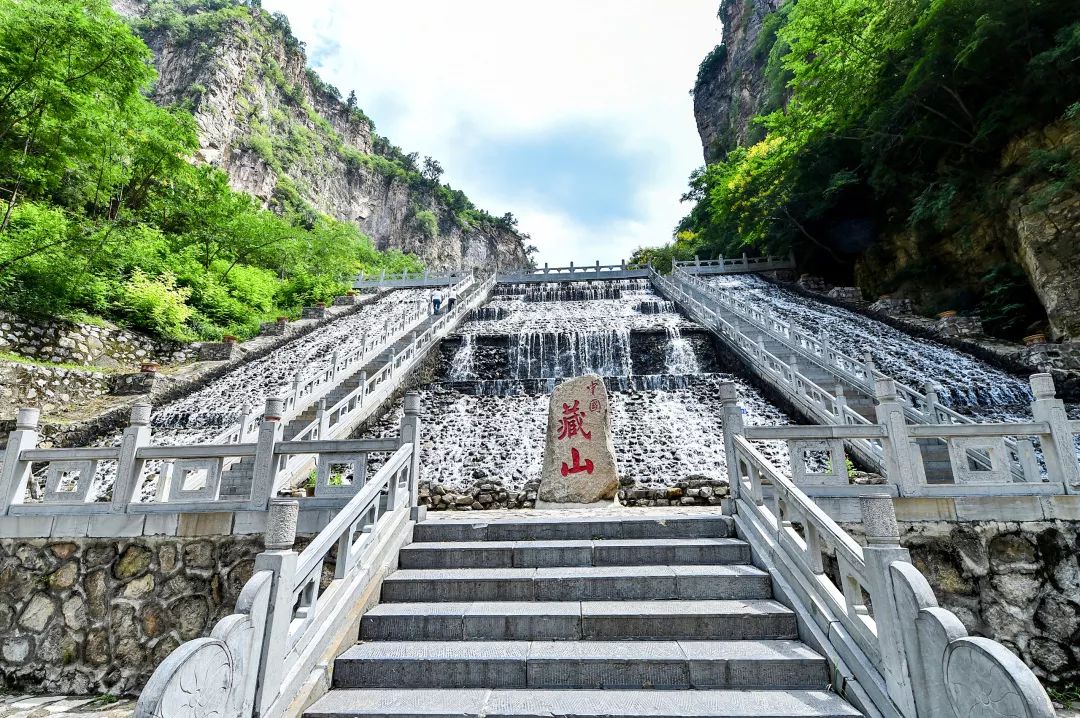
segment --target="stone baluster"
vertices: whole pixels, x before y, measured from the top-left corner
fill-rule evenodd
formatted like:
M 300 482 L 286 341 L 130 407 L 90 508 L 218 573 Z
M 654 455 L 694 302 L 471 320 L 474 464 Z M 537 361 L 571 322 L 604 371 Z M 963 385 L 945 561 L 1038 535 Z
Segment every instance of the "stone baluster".
M 245 439 L 247 438 L 247 428 L 252 422 L 255 409 L 250 405 L 245 405 L 242 410 L 240 429 L 238 436 L 238 443 L 245 443 Z
M 130 412 L 129 426 L 125 429 L 121 440 L 119 457 L 111 504 L 111 512 L 125 512 L 128 504 L 135 500 L 135 494 L 140 486 L 145 461 L 136 457 L 139 448 L 149 445 L 151 436 L 150 420 L 151 416 L 151 404 L 143 402 L 134 404 Z
M 327 402 L 325 397 L 318 401 L 316 413 L 316 419 L 318 423 L 318 434 L 316 438 L 322 440 L 329 439 L 329 423 L 330 417 L 327 411 Z
M 8 436 L 0 481 L 0 515 L 7 514 L 11 506 L 23 503 L 27 485 L 31 478 L 31 463 L 20 459 L 22 452 L 36 448 L 39 436 L 38 429 L 40 410 L 36 408 L 20 408 L 17 413 L 16 428 Z
M 283 403 L 280 398 L 267 398 L 265 405 L 263 420 L 259 427 L 254 460 L 250 505 L 253 510 L 266 510 L 274 492 L 278 466 L 275 448 L 283 428 L 281 422 Z
M 874 387 L 877 376 L 877 371 L 871 352 L 865 350 L 862 355 L 863 362 L 864 380 L 867 387 Z
M 294 403 L 294 405 L 299 402 L 301 393 L 301 387 L 303 379 L 302 370 L 298 370 L 294 375 L 292 384 L 293 390 L 292 394 Z
M 914 465 L 914 461 L 921 461 L 920 457 L 912 455 L 912 442 L 908 433 L 904 410 L 897 398 L 895 384 L 891 378 L 881 377 L 874 382 L 874 391 L 877 404 L 875 410 L 877 421 L 885 430 L 885 436 L 882 440 L 885 475 L 889 482 L 896 485 L 902 496 L 914 496 L 919 494 L 921 487 L 919 477 L 921 473 Z
M 732 505 L 739 497 L 741 485 L 739 478 L 738 460 L 735 445 L 735 437 L 742 435 L 744 428 L 744 422 L 741 408 L 738 402 L 737 387 L 734 382 L 724 382 L 719 388 L 719 394 L 722 406 L 722 429 L 729 484 L 729 488 Z
M 340 368 L 340 353 L 337 349 L 332 353 L 331 362 L 331 368 L 330 373 L 332 381 L 336 379 L 337 374 Z
M 258 690 L 255 702 L 258 715 L 265 715 L 276 697 L 283 682 L 289 630 L 293 615 L 294 597 L 293 592 L 296 576 L 298 553 L 293 549 L 299 513 L 299 501 L 275 498 L 269 502 L 266 529 L 264 536 L 265 550 L 255 557 L 254 572 L 267 570 L 273 573 L 266 628 L 263 634 L 262 658 L 258 670 Z
M 925 407 L 923 412 L 926 424 L 935 424 L 938 420 L 938 413 L 939 399 L 936 386 L 933 382 L 927 381 L 924 386 Z
M 1040 437 L 1049 480 L 1053 482 L 1063 482 L 1070 493 L 1080 493 L 1080 465 L 1077 461 L 1073 436 L 1063 402 L 1056 398 L 1053 377 L 1047 373 L 1039 373 L 1031 376 L 1029 380 L 1035 398 L 1031 405 L 1034 421 L 1045 422 L 1049 425 L 1049 434 Z
M 799 394 L 806 393 L 803 391 L 805 387 L 800 380 L 799 375 L 799 366 L 797 356 L 793 354 L 789 358 L 789 369 L 790 373 L 792 390 Z
M 917 714 L 903 641 L 903 630 L 889 566 L 896 561 L 910 562 L 909 552 L 900 545 L 899 531 L 892 497 L 885 493 L 862 496 L 859 500 L 866 545 L 863 549 L 866 579 L 869 585 L 865 587 L 873 604 L 879 650 L 881 654 L 881 667 L 888 694 L 904 716 L 915 718 Z
M 416 392 L 409 392 L 405 394 L 404 405 L 404 412 L 400 424 L 399 447 L 408 444 L 412 444 L 412 453 L 409 460 L 409 481 L 407 498 L 413 520 L 423 520 L 419 515 L 417 503 L 419 482 L 421 422 L 420 417 L 420 395 Z M 396 499 L 397 493 L 392 486 L 387 505 L 388 511 L 396 507 Z
M 832 338 L 829 332 L 822 330 L 819 335 L 819 344 L 821 348 L 821 353 L 822 359 L 828 366 L 833 366 L 832 351 Z
M 835 415 L 838 423 L 844 425 L 848 424 L 847 403 L 844 386 L 838 383 L 835 388 L 834 392 L 834 403 Z
M 386 271 L 387 270 L 383 269 L 380 272 L 379 280 L 380 284 L 384 282 L 385 281 Z

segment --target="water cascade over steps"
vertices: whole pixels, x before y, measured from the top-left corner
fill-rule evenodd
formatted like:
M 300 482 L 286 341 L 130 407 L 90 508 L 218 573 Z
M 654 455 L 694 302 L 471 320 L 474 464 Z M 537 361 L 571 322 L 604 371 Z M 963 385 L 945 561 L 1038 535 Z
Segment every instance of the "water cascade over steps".
M 613 436 L 624 488 L 630 492 L 663 489 L 690 480 L 707 483 L 726 480 L 718 387 L 722 381 L 739 380 L 750 423 L 786 423 L 787 417 L 718 362 L 711 335 L 676 312 L 673 305 L 654 294 L 648 281 L 609 281 L 575 285 L 505 285 L 497 288 L 491 301 L 442 345 L 442 372 L 423 389 L 422 479 L 453 493 L 490 485 L 492 490 L 519 493 L 539 478 L 549 395 L 560 380 L 592 372 L 602 375 L 612 395 Z M 396 418 L 393 412 L 372 428 L 370 436 L 392 432 Z M 783 446 L 766 447 L 782 461 L 787 456 Z M 543 301 L 543 297 L 564 297 L 556 301 Z M 683 500 L 676 492 L 670 502 Z

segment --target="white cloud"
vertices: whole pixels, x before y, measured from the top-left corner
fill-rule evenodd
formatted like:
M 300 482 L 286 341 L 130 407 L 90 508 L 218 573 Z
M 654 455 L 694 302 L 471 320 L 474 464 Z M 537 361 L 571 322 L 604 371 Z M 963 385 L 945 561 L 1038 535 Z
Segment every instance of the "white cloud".
M 616 262 L 639 245 L 667 241 L 672 227 L 686 209 L 677 203 L 690 171 L 702 161 L 689 93 L 699 60 L 719 39 L 718 0 L 550 0 L 541 4 L 506 0 L 397 0 L 390 2 L 335 0 L 263 0 L 264 8 L 288 14 L 295 34 L 305 42 L 320 74 L 345 92 L 356 90 L 360 105 L 395 144 L 439 159 L 446 169 L 445 179 L 464 190 L 478 205 L 496 213 L 513 210 L 540 250 L 540 262 Z M 616 221 L 601 233 L 576 214 L 508 184 L 485 181 L 485 168 L 471 158 L 476 148 L 543 134 L 556 127 L 603 126 L 614 149 L 649 163 Z

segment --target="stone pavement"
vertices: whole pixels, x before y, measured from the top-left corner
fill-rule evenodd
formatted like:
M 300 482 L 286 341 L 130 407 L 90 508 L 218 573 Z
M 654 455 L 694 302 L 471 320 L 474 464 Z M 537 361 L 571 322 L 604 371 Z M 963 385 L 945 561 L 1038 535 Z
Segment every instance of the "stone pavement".
M 675 506 L 653 507 L 621 506 L 613 503 L 610 507 L 590 506 L 582 508 L 554 509 L 508 509 L 465 511 L 429 511 L 426 520 L 431 522 L 450 521 L 461 521 L 471 523 L 482 523 L 494 521 L 517 521 L 527 519 L 543 520 L 549 521 L 555 519 L 579 519 L 603 517 L 615 520 L 630 519 L 647 519 L 657 516 L 713 516 L 722 515 L 721 506 Z
M 106 697 L 33 696 L 29 695 L 8 695 L 0 694 L 0 718 L 132 718 L 135 706 L 135 699 L 122 699 L 117 701 Z

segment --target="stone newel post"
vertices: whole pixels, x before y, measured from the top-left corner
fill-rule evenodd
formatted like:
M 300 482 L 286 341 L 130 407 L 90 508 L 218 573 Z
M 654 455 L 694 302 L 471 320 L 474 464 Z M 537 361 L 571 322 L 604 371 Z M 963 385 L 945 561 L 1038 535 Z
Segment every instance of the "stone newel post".
M 255 704 L 257 714 L 263 715 L 276 696 L 283 681 L 289 629 L 293 617 L 294 591 L 298 554 L 293 550 L 300 504 L 296 500 L 275 498 L 270 501 L 264 540 L 265 550 L 255 557 L 254 572 L 268 570 L 274 574 L 262 647 L 258 686 Z
M 116 478 L 114 486 L 111 510 L 115 512 L 124 512 L 128 503 L 136 500 L 134 496 L 139 487 L 145 461 L 137 458 L 137 450 L 150 444 L 151 432 L 150 424 L 151 414 L 151 404 L 144 402 L 134 404 L 130 413 L 129 426 L 125 429 L 122 437 Z
M 1031 375 L 1029 380 L 1035 399 L 1031 405 L 1033 417 L 1036 422 L 1045 422 L 1049 424 L 1050 434 L 1040 437 L 1046 464 L 1048 477 L 1051 482 L 1063 482 L 1070 493 L 1080 493 L 1080 467 L 1075 456 L 1073 436 L 1063 402 L 1055 397 L 1055 388 L 1052 375 L 1045 373 Z
M 723 438 L 729 483 L 729 489 L 732 507 L 739 497 L 740 487 L 738 462 L 734 446 L 734 437 L 743 434 L 744 425 L 742 410 L 738 403 L 737 388 L 734 382 L 724 382 L 719 388 L 719 393 L 722 405 L 722 424 Z
M 20 460 L 21 453 L 36 447 L 38 439 L 38 423 L 40 416 L 40 410 L 36 408 L 20 408 L 17 413 L 16 428 L 8 437 L 0 481 L 0 515 L 6 514 L 10 506 L 23 503 L 26 487 L 31 475 L 31 462 Z
M 874 391 L 877 404 L 875 410 L 878 423 L 885 429 L 886 435 L 882 440 L 885 475 L 889 482 L 896 485 L 902 496 L 918 495 L 919 490 L 919 476 L 913 463 L 922 459 L 912 455 L 912 443 L 909 437 L 903 407 L 898 401 L 894 381 L 886 377 L 879 377 L 874 382 Z
M 404 400 L 404 412 L 400 425 L 399 445 L 412 444 L 413 450 L 409 463 L 408 503 L 413 520 L 421 520 L 418 504 L 419 475 L 420 471 L 420 443 L 421 431 L 420 408 L 420 395 L 416 392 L 412 391 L 406 393 Z M 387 509 L 392 510 L 396 505 L 396 491 L 391 491 L 388 501 Z
M 282 398 L 267 398 L 265 405 L 263 420 L 260 425 L 256 442 L 250 503 L 253 510 L 266 510 L 274 492 L 278 463 L 275 451 L 275 446 L 280 436 L 282 415 L 284 404 Z
M 899 545 L 899 531 L 892 499 L 888 494 L 874 494 L 860 497 L 859 501 L 866 544 L 863 550 L 867 581 L 869 585 L 865 587 L 871 598 L 877 631 L 877 640 L 881 656 L 881 667 L 889 696 L 900 709 L 904 716 L 915 718 L 916 712 L 908 666 L 908 657 L 905 652 L 898 608 L 889 567 L 895 561 L 910 562 L 909 552 Z M 849 603 L 853 600 L 847 592 L 858 591 L 845 580 L 844 591 Z M 861 595 L 856 600 L 862 602 Z

